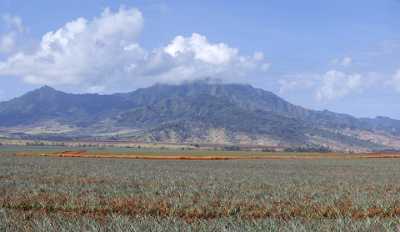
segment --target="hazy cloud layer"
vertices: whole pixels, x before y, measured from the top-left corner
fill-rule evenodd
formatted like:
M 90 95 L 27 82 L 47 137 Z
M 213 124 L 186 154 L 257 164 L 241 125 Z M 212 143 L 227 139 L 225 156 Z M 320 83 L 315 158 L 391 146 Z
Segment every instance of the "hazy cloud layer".
M 389 84 L 394 86 L 395 89 L 399 92 L 400 92 L 400 68 L 394 75 L 392 78 L 392 79 Z
M 12 52 L 15 48 L 16 44 L 15 39 L 15 34 L 13 33 L 6 33 L 0 37 L 0 53 L 8 53 Z
M 140 11 L 136 9 L 121 8 L 115 12 L 107 9 L 98 17 L 91 20 L 80 18 L 67 23 L 61 28 L 47 33 L 43 36 L 37 49 L 32 52 L 19 52 L 10 56 L 6 61 L 0 63 L 0 75 L 22 77 L 26 82 L 34 84 L 47 84 L 55 86 L 75 86 L 83 91 L 100 92 L 127 90 L 159 82 L 177 82 L 207 77 L 217 78 L 229 81 L 240 81 L 251 76 L 259 76 L 268 69 L 269 65 L 264 59 L 264 55 L 258 52 L 250 56 L 241 55 L 238 49 L 230 47 L 226 44 L 209 42 L 205 36 L 194 33 L 190 37 L 178 36 L 165 46 L 148 51 L 142 48 L 137 42 L 143 27 L 143 17 Z M 13 24 L 15 29 L 23 31 L 22 21 L 15 18 L 7 18 L 8 23 Z M 5 38 L 4 43 L 4 48 L 14 46 L 12 40 Z
M 347 56 L 348 57 L 344 57 L 339 59 L 334 59 L 332 62 L 332 64 L 337 66 L 348 67 L 353 63 L 353 59 L 352 58 Z
M 287 94 L 292 92 L 308 90 L 309 91 L 315 88 L 320 80 L 321 77 L 319 75 L 311 74 L 298 74 L 296 75 L 292 75 L 284 77 L 278 81 L 279 87 L 279 93 L 282 94 Z
M 7 54 L 14 52 L 17 48 L 19 41 L 20 40 L 22 35 L 26 32 L 26 28 L 24 26 L 21 18 L 20 17 L 7 14 L 6 14 L 1 17 L 1 23 L 4 27 L 4 31 L 0 35 L 0 53 Z
M 322 101 L 326 100 L 330 100 L 350 94 L 358 90 L 363 87 L 362 75 L 358 74 L 348 74 L 335 70 L 331 70 L 322 76 L 322 81 L 320 87 L 317 89 L 316 94 L 317 99 Z
M 327 102 L 336 100 L 349 95 L 362 93 L 366 90 L 375 86 L 376 87 L 378 83 L 383 83 L 382 76 L 375 73 L 366 73 L 362 74 L 358 73 L 349 73 L 337 70 L 330 70 L 325 73 L 319 74 L 305 74 L 285 77 L 278 81 L 280 86 L 279 91 L 282 94 L 287 94 L 291 92 L 309 92 L 314 94 L 315 100 L 322 102 Z
M 18 31 L 20 33 L 24 32 L 26 29 L 21 18 L 19 16 L 9 15 L 11 14 L 6 14 L 2 16 L 2 20 L 3 20 L 5 24 L 9 29 Z

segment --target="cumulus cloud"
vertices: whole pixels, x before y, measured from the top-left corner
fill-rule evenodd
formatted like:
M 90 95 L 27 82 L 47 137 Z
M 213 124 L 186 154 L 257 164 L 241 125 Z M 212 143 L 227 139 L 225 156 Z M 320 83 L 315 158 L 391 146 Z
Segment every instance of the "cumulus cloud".
M 177 82 L 207 77 L 217 78 L 232 81 L 238 80 L 267 71 L 269 66 L 261 52 L 248 56 L 240 55 L 239 50 L 222 43 L 211 43 L 205 36 L 194 33 L 190 37 L 178 36 L 165 46 L 148 51 L 140 46 L 138 39 L 143 26 L 143 18 L 140 10 L 121 8 L 115 12 L 107 9 L 98 17 L 91 20 L 80 18 L 67 23 L 60 29 L 46 33 L 42 38 L 38 49 L 30 54 L 21 52 L 13 55 L 0 64 L 0 75 L 8 75 L 22 77 L 27 83 L 72 86 L 88 92 L 101 92 L 132 89 L 157 82 Z
M 195 59 L 206 63 L 218 65 L 219 64 L 226 64 L 230 62 L 233 58 L 237 56 L 239 50 L 232 48 L 228 47 L 227 45 L 222 43 L 216 44 L 210 44 L 205 36 L 194 33 L 190 38 L 186 38 L 182 36 L 177 36 L 164 50 L 165 52 L 174 57 L 177 57 L 181 55 L 190 55 Z
M 211 77 L 229 81 L 239 81 L 266 71 L 270 65 L 264 61 L 264 56 L 260 51 L 251 56 L 246 56 L 240 55 L 238 49 L 230 47 L 223 43 L 218 43 L 214 44 L 209 42 L 205 36 L 194 33 L 189 37 L 178 36 L 170 42 L 167 46 L 163 48 L 163 54 L 158 53 L 155 58 L 151 58 L 151 64 L 155 63 L 162 64 L 169 64 L 169 67 L 165 69 L 160 74 L 160 80 L 171 81 L 193 80 L 198 78 Z
M 345 96 L 361 89 L 363 85 L 362 75 L 358 74 L 348 74 L 335 70 L 331 70 L 322 76 L 321 84 L 317 90 L 316 93 L 317 100 L 323 101 L 327 100 L 331 100 Z
M 107 9 L 103 12 L 101 16 L 90 21 L 83 18 L 79 18 L 73 21 L 67 23 L 61 28 L 55 31 L 49 32 L 42 37 L 39 48 L 31 54 L 19 53 L 12 56 L 5 62 L 0 64 L 0 75 L 10 75 L 23 77 L 26 82 L 37 84 L 64 85 L 78 85 L 83 84 L 89 88 L 112 80 L 107 80 L 107 78 L 119 77 L 121 71 L 119 65 L 125 65 L 127 60 L 134 61 L 139 52 L 127 52 L 126 49 L 134 43 L 141 30 L 143 21 L 141 13 L 135 9 L 121 9 L 114 13 Z M 112 81 L 120 81 L 116 79 Z

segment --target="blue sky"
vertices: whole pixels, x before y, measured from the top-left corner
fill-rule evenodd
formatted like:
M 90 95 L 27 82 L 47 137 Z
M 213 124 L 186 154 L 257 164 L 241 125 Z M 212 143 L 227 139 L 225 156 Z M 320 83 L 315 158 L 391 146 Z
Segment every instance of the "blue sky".
M 0 100 L 6 100 L 45 84 L 70 92 L 93 92 L 108 93 L 132 90 L 159 82 L 175 83 L 211 76 L 230 82 L 244 82 L 273 92 L 296 104 L 315 109 L 323 109 L 369 117 L 384 115 L 400 119 L 400 33 L 400 0 L 339 0 L 331 1 L 309 0 L 298 1 L 278 0 L 248 1 L 81 1 L 44 1 L 0 0 Z

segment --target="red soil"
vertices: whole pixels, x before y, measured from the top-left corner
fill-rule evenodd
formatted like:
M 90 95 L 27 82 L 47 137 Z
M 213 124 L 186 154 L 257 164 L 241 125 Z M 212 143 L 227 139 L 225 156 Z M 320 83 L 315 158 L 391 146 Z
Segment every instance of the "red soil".
M 400 153 L 374 153 L 352 154 L 329 153 L 325 154 L 313 154 L 309 155 L 305 154 L 282 155 L 276 154 L 254 155 L 211 155 L 207 156 L 185 155 L 148 155 L 134 154 L 102 153 L 104 154 L 89 153 L 85 151 L 66 151 L 59 153 L 45 153 L 41 154 L 29 153 L 17 153 L 16 156 L 39 156 L 52 157 L 75 158 L 94 158 L 101 159 L 99 158 L 118 159 L 132 159 L 155 160 L 259 160 L 309 160 L 324 159 L 328 158 L 333 159 L 395 159 L 400 158 Z

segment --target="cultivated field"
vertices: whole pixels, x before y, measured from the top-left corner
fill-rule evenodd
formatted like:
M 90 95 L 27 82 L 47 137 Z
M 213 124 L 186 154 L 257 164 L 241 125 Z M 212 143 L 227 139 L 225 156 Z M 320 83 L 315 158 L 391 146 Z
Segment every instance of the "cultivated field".
M 180 152 L 175 155 L 171 152 L 118 153 L 121 157 L 113 158 L 109 152 L 69 153 L 51 151 L 19 152 L 4 151 L 0 158 L 0 231 L 397 231 L 400 224 L 400 160 L 393 154 L 384 159 L 378 158 L 380 154 L 358 155 L 330 154 L 311 154 L 227 153 L 202 152 L 191 154 Z M 186 155 L 200 158 L 222 156 L 230 159 L 220 160 L 182 160 Z M 143 157 L 175 157 L 169 160 L 147 159 Z

